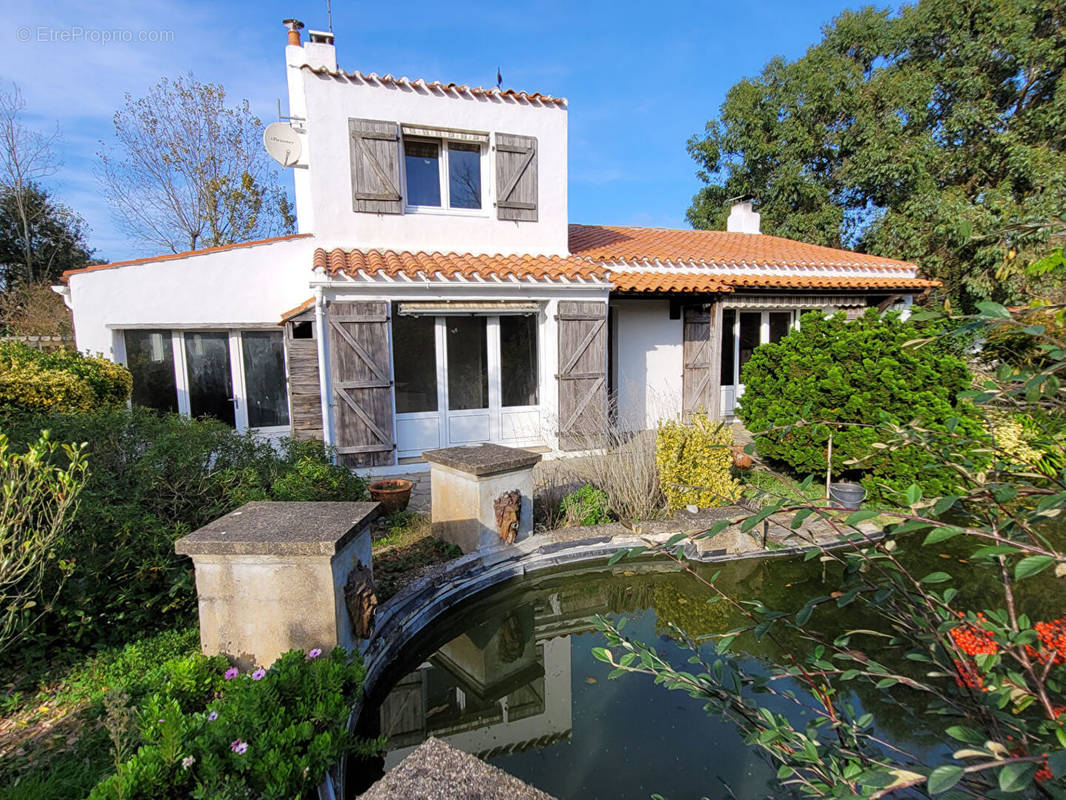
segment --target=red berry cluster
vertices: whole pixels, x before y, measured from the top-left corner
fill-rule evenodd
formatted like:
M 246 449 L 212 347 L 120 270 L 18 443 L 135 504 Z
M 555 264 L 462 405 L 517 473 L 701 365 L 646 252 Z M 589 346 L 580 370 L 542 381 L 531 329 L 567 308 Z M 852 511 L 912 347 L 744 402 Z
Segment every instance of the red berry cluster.
M 1043 649 L 1043 653 L 1034 653 L 1031 648 L 1027 648 L 1032 656 L 1037 658 L 1043 663 L 1050 661 L 1055 665 L 1066 663 L 1066 617 L 1062 617 L 1048 622 L 1036 622 L 1034 627 Z
M 969 656 L 974 656 L 984 654 L 993 654 L 997 652 L 998 648 L 992 633 L 978 626 L 967 624 L 960 627 L 951 629 L 950 634 L 957 647 Z M 979 624 L 984 622 L 986 617 L 981 613 L 977 613 Z
M 965 687 L 979 691 L 984 689 L 984 684 L 983 679 L 977 670 L 976 666 L 973 662 L 955 659 L 954 662 L 957 674 L 955 680 L 959 687 Z

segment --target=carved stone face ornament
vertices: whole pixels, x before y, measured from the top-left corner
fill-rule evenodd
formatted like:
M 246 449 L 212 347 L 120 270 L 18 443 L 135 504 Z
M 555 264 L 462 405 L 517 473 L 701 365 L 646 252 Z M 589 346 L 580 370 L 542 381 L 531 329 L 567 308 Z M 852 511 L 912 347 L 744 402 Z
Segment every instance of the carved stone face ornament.
M 358 560 L 349 574 L 344 590 L 345 600 L 355 634 L 358 638 L 367 639 L 372 635 L 375 622 L 374 618 L 376 608 L 378 603 L 370 570 Z
M 519 520 L 521 512 L 521 493 L 516 490 L 509 490 L 494 500 L 494 509 L 498 535 L 501 541 L 510 544 L 515 542 L 519 528 Z

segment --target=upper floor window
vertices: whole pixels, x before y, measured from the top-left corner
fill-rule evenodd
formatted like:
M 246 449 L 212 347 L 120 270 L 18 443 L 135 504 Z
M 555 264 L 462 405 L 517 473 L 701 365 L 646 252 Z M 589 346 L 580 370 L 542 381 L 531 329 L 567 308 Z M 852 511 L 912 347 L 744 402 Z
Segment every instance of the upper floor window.
M 482 178 L 482 145 L 475 142 L 421 139 L 405 137 L 403 141 L 405 160 L 406 186 L 406 202 L 409 207 L 431 207 L 472 210 L 479 210 L 483 207 Z

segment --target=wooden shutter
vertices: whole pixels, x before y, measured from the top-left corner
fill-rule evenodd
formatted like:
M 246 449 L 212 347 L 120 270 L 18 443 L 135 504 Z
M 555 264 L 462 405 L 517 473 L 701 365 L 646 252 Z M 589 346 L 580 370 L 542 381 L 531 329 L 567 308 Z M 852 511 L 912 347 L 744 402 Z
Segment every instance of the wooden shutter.
M 537 138 L 498 133 L 496 137 L 496 161 L 497 217 L 502 220 L 537 221 L 538 185 L 537 150 Z
M 696 409 L 704 409 L 712 419 L 717 419 L 720 412 L 720 371 L 721 308 L 719 303 L 709 304 L 685 305 L 683 316 L 683 416 L 687 420 Z
M 353 195 L 353 211 L 398 214 L 402 213 L 402 198 L 400 190 L 399 147 L 398 126 L 396 122 L 367 119 L 349 119 L 351 168 Z
M 560 448 L 564 450 L 582 449 L 600 444 L 607 422 L 607 305 L 601 302 L 560 301 L 558 312 L 559 372 L 557 376 L 559 387 L 558 415 Z
M 285 338 L 290 406 L 290 415 L 292 434 L 294 439 L 323 438 L 323 428 L 317 345 L 317 338 L 294 338 L 293 334 L 296 324 L 303 323 L 314 325 L 312 309 L 287 321 L 285 326 L 286 334 Z
M 392 384 L 388 342 L 388 304 L 384 302 L 331 302 L 327 310 L 333 401 L 333 441 L 341 462 L 349 466 L 380 466 L 393 464 Z

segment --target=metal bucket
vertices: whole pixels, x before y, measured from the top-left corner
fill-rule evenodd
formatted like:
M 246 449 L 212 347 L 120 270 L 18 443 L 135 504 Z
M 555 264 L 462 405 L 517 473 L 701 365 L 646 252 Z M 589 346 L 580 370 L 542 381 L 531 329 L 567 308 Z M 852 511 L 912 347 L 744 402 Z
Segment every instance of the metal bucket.
M 861 485 L 850 483 L 840 482 L 830 484 L 830 491 L 829 495 L 830 503 L 845 509 L 851 510 L 858 509 L 866 494 L 865 490 Z

